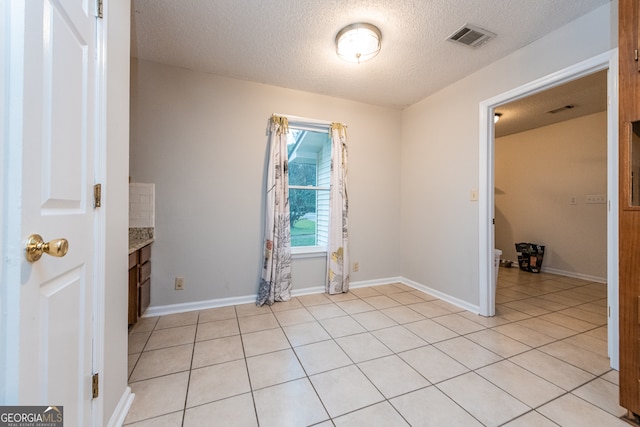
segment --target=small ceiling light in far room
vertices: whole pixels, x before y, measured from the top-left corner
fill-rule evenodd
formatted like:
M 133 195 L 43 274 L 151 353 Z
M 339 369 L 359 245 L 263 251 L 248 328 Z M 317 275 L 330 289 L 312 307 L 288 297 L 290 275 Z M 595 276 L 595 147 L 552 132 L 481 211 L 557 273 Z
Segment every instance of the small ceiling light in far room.
M 494 124 L 497 123 L 500 119 L 502 115 L 501 113 L 495 113 L 494 118 Z
M 335 39 L 337 55 L 346 61 L 360 63 L 370 60 L 378 54 L 381 48 L 381 33 L 379 29 L 372 24 L 364 23 L 355 23 L 348 26 L 339 31 Z

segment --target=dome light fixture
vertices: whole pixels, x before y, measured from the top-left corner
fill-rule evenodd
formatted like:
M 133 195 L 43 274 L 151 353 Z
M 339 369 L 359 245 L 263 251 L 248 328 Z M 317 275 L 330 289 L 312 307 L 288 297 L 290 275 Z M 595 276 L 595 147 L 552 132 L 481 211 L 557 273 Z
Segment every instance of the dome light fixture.
M 341 58 L 349 62 L 359 63 L 367 61 L 375 57 L 379 52 L 381 48 L 381 31 L 375 26 L 368 23 L 355 23 L 347 26 L 340 30 L 336 36 L 335 42 L 337 55 Z

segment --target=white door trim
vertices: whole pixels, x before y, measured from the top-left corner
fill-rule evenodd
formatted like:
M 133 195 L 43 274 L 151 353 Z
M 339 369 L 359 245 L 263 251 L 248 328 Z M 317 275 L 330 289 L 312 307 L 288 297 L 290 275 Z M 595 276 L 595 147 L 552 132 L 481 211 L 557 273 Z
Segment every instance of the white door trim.
M 0 137 L 0 157 L 3 173 L 0 183 L 2 196 L 0 233 L 2 262 L 0 269 L 0 312 L 4 317 L 5 322 L 0 322 L 0 405 L 16 405 L 19 399 L 19 347 L 20 338 L 19 334 L 20 302 L 21 265 L 23 253 L 21 245 L 21 214 L 19 209 L 22 191 L 21 180 L 22 171 L 23 109 L 24 66 L 25 10 L 25 1 L 11 0 L 2 4 L 2 22 L 6 24 L 3 30 L 3 43 L 5 47 L 0 78 L 2 102 L 1 121 L 4 125 L 4 131 Z
M 99 426 L 104 424 L 104 392 L 105 388 L 104 365 L 105 308 L 106 268 L 106 217 L 104 208 L 95 208 L 94 217 L 94 298 L 93 311 L 94 317 L 93 328 L 93 372 L 99 374 L 99 397 L 92 402 L 92 418 L 93 426 Z M 102 184 L 102 195 L 106 194 L 107 147 L 106 124 L 106 96 L 107 92 L 106 83 L 107 57 L 106 53 L 107 23 L 105 18 L 96 18 L 96 62 L 95 66 L 96 80 L 95 135 L 94 183 Z M 103 16 L 107 17 L 107 9 L 110 2 L 103 2 Z M 104 205 L 104 196 L 102 201 Z
M 617 49 L 614 49 L 481 102 L 479 106 L 480 120 L 479 143 L 479 306 L 481 315 L 490 316 L 495 314 L 495 297 L 491 291 L 491 285 L 494 280 L 493 264 L 494 236 L 494 132 L 493 119 L 494 109 L 498 106 L 530 95 L 601 70 L 608 69 L 607 160 L 607 186 L 609 206 L 607 218 L 607 269 L 609 314 L 608 329 L 608 351 L 612 368 L 617 369 L 619 364 L 618 337 L 618 150 L 618 136 Z

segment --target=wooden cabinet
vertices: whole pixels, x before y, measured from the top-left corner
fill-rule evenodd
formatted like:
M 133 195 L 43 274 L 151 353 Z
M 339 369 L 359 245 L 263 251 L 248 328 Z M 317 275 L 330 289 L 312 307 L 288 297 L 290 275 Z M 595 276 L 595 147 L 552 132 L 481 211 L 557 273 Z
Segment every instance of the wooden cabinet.
M 129 328 L 133 327 L 137 321 L 144 313 L 150 304 L 150 287 L 151 265 L 151 243 L 129 254 L 129 273 L 128 296 L 128 322 Z
M 640 203 L 634 199 L 633 182 L 635 163 L 634 156 L 640 147 L 634 147 L 633 123 L 640 121 L 640 75 L 639 48 L 640 6 L 637 0 L 619 0 L 619 150 L 620 154 L 619 181 L 619 324 L 620 356 L 620 404 L 629 411 L 629 417 L 637 420 L 640 413 L 640 264 Z

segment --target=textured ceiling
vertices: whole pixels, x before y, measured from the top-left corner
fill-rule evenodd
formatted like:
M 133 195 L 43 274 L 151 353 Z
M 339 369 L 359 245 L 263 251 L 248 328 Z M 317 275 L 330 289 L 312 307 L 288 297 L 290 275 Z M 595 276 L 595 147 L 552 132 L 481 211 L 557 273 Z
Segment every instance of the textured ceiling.
M 498 107 L 494 110 L 502 115 L 499 121 L 495 126 L 495 136 L 500 137 L 556 123 L 607 110 L 607 70 L 604 70 L 515 101 Z M 569 109 L 565 109 L 553 114 L 548 112 L 568 105 L 573 107 Z
M 604 4 L 611 0 L 311 0 L 132 0 L 132 56 L 142 59 L 230 77 L 353 100 L 388 107 L 401 109 L 414 103 Z M 379 27 L 382 33 L 382 50 L 376 58 L 363 64 L 350 64 L 336 57 L 334 37 L 342 27 L 355 22 L 369 22 Z M 466 22 L 498 34 L 496 38 L 475 50 L 445 40 Z

